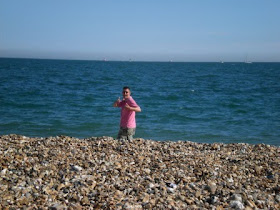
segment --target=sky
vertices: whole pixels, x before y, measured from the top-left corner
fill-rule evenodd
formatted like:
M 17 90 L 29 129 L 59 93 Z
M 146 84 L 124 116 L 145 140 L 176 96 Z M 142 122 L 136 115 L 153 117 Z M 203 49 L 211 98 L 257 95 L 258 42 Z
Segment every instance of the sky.
M 66 59 L 98 60 L 167 61 L 183 61 L 188 62 L 207 61 L 242 62 L 246 59 L 253 62 L 280 62 L 280 0 L 274 0 L 132 0 L 85 0 L 81 1 L 73 0 L 0 0 L 0 57 L 35 58 Z

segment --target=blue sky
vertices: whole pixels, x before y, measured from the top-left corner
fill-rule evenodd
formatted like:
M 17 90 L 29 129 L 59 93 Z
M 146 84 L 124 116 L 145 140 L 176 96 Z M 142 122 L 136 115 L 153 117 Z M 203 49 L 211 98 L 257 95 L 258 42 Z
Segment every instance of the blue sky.
M 138 0 L 85 0 L 81 1 L 73 0 L 24 0 L 0 0 L 0 57 L 46 58 L 67 59 L 119 60 L 164 61 L 244 61 L 247 56 L 250 61 L 275 61 L 280 62 L 280 0 L 274 0 L 172 0 Z

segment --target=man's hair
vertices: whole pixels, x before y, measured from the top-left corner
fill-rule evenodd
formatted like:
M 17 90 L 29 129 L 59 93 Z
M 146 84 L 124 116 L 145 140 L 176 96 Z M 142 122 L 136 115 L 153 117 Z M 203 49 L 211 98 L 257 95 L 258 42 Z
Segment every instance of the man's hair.
M 131 89 L 127 86 L 125 86 L 124 85 L 123 90 L 125 89 L 129 89 L 129 90 Z

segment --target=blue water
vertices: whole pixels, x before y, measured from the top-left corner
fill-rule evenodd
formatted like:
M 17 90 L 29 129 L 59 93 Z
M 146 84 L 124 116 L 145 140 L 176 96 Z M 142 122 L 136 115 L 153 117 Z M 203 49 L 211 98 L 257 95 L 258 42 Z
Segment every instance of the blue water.
M 136 137 L 158 140 L 187 140 L 199 142 L 221 142 L 228 143 L 245 142 L 254 144 L 263 143 L 280 146 L 280 63 L 177 63 L 143 62 L 117 62 L 21 59 L 2 59 L 0 61 L 0 135 L 14 133 L 29 136 L 48 136 L 65 135 L 83 138 L 94 136 L 117 136 L 120 114 L 120 109 L 112 107 L 112 103 L 121 96 L 122 86 L 130 86 L 132 90 L 132 96 L 141 107 L 143 112 L 137 114 L 137 124 Z

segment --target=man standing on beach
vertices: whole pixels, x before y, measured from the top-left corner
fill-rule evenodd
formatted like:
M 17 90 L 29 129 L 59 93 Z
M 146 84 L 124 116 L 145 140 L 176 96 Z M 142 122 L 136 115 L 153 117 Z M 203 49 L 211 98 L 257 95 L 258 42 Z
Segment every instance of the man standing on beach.
M 136 123 L 135 116 L 135 112 L 141 112 L 141 109 L 134 100 L 131 96 L 131 92 L 129 87 L 123 87 L 123 93 L 122 91 L 123 96 L 123 100 L 121 102 L 120 98 L 114 102 L 113 106 L 115 107 L 119 107 L 121 108 L 121 112 L 120 129 L 118 135 L 118 139 L 133 140 L 133 135 L 135 135 Z

